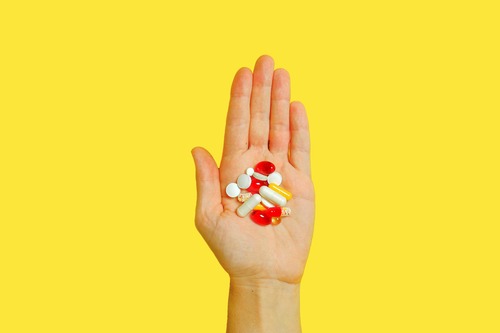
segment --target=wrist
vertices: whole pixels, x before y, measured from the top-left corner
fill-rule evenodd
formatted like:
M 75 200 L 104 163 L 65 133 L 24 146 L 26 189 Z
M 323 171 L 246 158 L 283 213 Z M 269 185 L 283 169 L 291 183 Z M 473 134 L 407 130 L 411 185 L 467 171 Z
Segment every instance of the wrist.
M 230 286 L 233 288 L 240 288 L 251 289 L 255 291 L 255 292 L 259 291 L 263 293 L 291 293 L 296 294 L 300 289 L 300 282 L 296 283 L 291 283 L 283 281 L 277 279 L 267 278 L 258 278 L 236 277 L 230 277 Z
M 282 332 L 293 333 L 301 331 L 300 324 L 300 284 L 293 284 L 273 279 L 237 278 L 231 277 L 230 283 L 228 323 L 228 332 Z

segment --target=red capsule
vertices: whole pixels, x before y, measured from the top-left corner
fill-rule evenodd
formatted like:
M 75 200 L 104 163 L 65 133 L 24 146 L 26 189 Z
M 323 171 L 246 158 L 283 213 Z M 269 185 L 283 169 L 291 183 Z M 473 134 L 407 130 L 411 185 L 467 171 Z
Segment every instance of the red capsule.
M 276 170 L 276 168 L 274 164 L 268 161 L 261 161 L 255 166 L 254 171 L 256 172 L 264 175 L 267 176 L 272 173 Z
M 272 218 L 273 217 L 280 217 L 282 213 L 282 211 L 281 207 L 269 207 L 271 208 L 267 208 L 264 212 L 266 215 Z
M 261 186 L 265 186 L 269 185 L 267 181 L 265 181 L 259 180 L 252 176 L 251 179 L 251 184 L 246 190 L 254 194 L 259 193 L 259 190 Z
M 272 223 L 272 218 L 266 214 L 262 211 L 258 210 L 255 210 L 250 213 L 250 217 L 252 221 L 259 225 L 263 225 L 262 226 L 268 225 Z

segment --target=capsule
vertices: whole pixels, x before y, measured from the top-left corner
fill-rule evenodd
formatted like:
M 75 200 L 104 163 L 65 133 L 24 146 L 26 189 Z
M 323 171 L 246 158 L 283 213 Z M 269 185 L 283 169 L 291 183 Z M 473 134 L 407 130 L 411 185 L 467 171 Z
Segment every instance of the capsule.
M 283 217 L 290 216 L 291 214 L 291 208 L 289 207 L 281 207 L 281 216 Z
M 270 202 L 264 198 L 261 198 L 261 204 L 264 206 L 268 208 L 273 207 L 275 206 Z
M 292 198 L 292 194 L 287 190 L 282 187 L 277 185 L 273 183 L 274 184 L 269 184 L 269 188 L 278 193 L 284 197 L 288 200 L 289 200 Z
M 261 196 L 258 194 L 254 194 L 241 205 L 238 208 L 236 212 L 238 216 L 243 217 L 245 217 L 249 213 L 259 204 L 261 200 Z
M 254 210 L 250 215 L 251 220 L 257 224 L 264 226 L 272 223 L 272 218 L 270 217 L 263 211 Z
M 259 190 L 260 195 L 266 199 L 278 205 L 279 206 L 285 206 L 287 202 L 286 198 L 285 197 L 266 186 L 261 186 Z
M 268 177 L 268 176 L 265 175 L 257 172 L 254 172 L 252 176 L 257 179 L 263 181 L 267 181 Z
M 248 192 L 243 192 L 239 194 L 237 199 L 238 201 L 243 203 L 244 202 L 252 196 L 252 193 Z
M 279 217 L 272 217 L 271 220 L 271 224 L 273 225 L 277 225 L 281 223 L 281 218 Z
M 248 192 L 254 193 L 258 193 L 261 186 L 268 185 L 267 181 L 262 181 L 257 179 L 252 176 L 253 177 L 250 177 L 252 182 L 251 183 L 251 184 L 247 189 Z
M 265 207 L 262 203 L 260 203 L 252 209 L 262 211 L 264 211 L 268 209 L 269 208 Z
M 260 173 L 266 176 L 267 176 L 275 171 L 276 167 L 275 166 L 272 162 L 266 161 L 260 161 L 255 167 L 255 172 Z
M 271 217 L 281 217 L 282 215 L 282 208 L 280 207 L 272 207 L 267 209 L 266 208 L 265 214 L 266 214 Z

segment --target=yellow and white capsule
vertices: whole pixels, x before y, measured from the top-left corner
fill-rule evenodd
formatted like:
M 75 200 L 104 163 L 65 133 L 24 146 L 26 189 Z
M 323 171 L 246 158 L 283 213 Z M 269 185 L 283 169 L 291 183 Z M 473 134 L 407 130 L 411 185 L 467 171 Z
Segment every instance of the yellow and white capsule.
M 260 203 L 252 209 L 256 210 L 263 211 L 267 210 L 267 206 L 266 208 L 262 203 Z

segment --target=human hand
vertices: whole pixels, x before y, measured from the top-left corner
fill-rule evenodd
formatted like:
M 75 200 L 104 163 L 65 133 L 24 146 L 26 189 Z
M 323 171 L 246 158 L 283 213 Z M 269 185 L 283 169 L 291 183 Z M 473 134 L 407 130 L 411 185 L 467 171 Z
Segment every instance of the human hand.
M 237 71 L 232 84 L 226 123 L 223 154 L 219 170 L 210 153 L 201 147 L 194 148 L 192 152 L 196 167 L 197 199 L 195 223 L 197 228 L 223 267 L 233 280 L 242 281 L 275 281 L 297 284 L 301 281 L 309 251 L 312 238 L 315 209 L 315 197 L 310 168 L 310 142 L 307 116 L 304 106 L 299 102 L 290 102 L 290 80 L 288 72 L 283 69 L 274 69 L 274 60 L 269 56 L 261 56 L 256 62 L 253 74 L 249 68 L 244 67 Z M 286 204 L 292 209 L 291 216 L 285 217 L 279 225 L 260 226 L 251 221 L 249 216 L 242 218 L 236 215 L 236 209 L 241 203 L 225 194 L 225 187 L 245 171 L 247 167 L 251 167 L 264 160 L 271 161 L 283 177 L 282 187 L 290 191 L 294 197 Z

